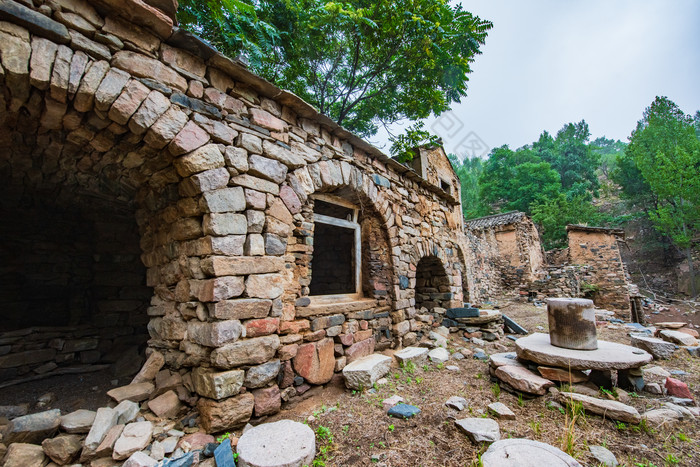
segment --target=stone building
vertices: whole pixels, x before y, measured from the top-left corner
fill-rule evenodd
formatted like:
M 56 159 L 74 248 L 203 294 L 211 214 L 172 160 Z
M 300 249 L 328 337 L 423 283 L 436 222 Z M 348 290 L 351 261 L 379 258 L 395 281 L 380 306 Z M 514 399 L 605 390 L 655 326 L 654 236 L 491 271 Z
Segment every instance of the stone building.
M 545 264 L 544 253 L 536 226 L 525 213 L 513 211 L 506 213 L 493 215 L 465 221 L 465 226 L 470 246 L 469 250 L 477 258 L 475 262 L 483 265 L 473 273 L 475 285 L 474 289 L 480 289 L 480 294 L 474 294 L 473 301 L 478 302 L 478 297 L 493 296 L 496 291 L 526 289 L 535 280 L 541 276 Z
M 135 362 L 144 346 L 148 360 L 139 377 L 140 382 L 168 381 L 184 401 L 197 406 L 204 429 L 218 432 L 244 423 L 252 416 L 276 412 L 284 400 L 308 390 L 310 384 L 326 384 L 346 363 L 375 350 L 414 343 L 433 318 L 417 315 L 417 309 L 448 308 L 462 303 L 467 269 L 458 180 L 441 149 L 420 151 L 420 171 L 399 163 L 343 129 L 291 93 L 282 91 L 175 25 L 176 2 L 163 0 L 6 0 L 0 3 L 0 171 L 1 182 L 0 381 L 87 370 L 96 364 Z

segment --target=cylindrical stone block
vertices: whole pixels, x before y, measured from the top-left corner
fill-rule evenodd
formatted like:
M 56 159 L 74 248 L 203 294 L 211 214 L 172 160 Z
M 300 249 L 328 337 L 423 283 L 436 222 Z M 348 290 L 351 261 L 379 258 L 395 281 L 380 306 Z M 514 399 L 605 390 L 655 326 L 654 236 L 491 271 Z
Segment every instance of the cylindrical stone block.
M 594 350 L 598 349 L 597 340 L 597 334 L 595 320 L 595 313 L 592 301 L 587 299 L 556 298 L 547 300 L 550 341 L 553 346 L 577 350 Z

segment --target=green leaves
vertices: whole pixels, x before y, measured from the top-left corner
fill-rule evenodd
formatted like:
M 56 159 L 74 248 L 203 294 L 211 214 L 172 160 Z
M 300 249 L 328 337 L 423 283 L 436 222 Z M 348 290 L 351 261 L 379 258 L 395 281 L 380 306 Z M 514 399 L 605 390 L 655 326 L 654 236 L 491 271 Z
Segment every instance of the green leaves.
M 314 0 L 298 0 L 247 2 L 240 0 L 182 0 L 178 18 L 183 26 L 202 35 L 228 55 L 242 54 L 249 58 L 252 70 L 298 95 L 340 124 L 363 136 L 375 134 L 379 126 L 406 119 L 418 120 L 447 110 L 452 102 L 458 102 L 466 93 L 471 64 L 484 42 L 491 23 L 440 0 L 421 0 L 329 2 Z

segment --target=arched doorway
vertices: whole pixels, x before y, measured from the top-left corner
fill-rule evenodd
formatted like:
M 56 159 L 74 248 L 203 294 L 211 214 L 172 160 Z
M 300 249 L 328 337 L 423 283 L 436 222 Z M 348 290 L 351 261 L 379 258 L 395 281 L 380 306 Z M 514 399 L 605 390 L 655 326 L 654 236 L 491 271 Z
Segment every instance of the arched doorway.
M 450 280 L 442 263 L 438 257 L 433 255 L 421 258 L 416 267 L 416 282 L 415 293 L 416 309 L 431 312 L 436 308 L 447 308 L 454 295 L 451 291 L 450 284 Z

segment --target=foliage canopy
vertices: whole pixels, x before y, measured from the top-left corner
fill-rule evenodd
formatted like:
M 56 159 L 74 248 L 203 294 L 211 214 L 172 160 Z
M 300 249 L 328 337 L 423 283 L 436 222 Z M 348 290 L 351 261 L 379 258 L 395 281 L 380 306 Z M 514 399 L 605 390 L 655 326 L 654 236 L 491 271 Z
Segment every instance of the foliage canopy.
M 229 55 L 243 54 L 248 57 L 253 71 L 298 95 L 338 123 L 363 136 L 375 134 L 380 124 L 389 124 L 406 118 L 415 120 L 442 113 L 466 95 L 468 78 L 475 56 L 479 54 L 492 24 L 443 0 L 390 0 L 337 2 L 310 0 L 263 1 L 248 3 L 238 0 L 184 0 L 179 15 L 182 26 L 205 36 Z

